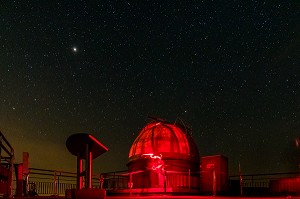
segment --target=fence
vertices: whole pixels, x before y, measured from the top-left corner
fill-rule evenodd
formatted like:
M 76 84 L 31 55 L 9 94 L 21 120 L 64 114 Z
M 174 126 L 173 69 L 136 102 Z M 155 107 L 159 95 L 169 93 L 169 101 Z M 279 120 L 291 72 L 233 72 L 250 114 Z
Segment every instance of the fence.
M 29 174 L 24 182 L 24 185 L 26 185 L 26 188 L 29 195 L 41 195 L 39 196 L 48 195 L 61 196 L 65 195 L 65 190 L 68 189 L 72 189 L 76 188 L 76 173 L 72 172 L 59 171 L 53 170 L 49 170 L 33 168 L 29 168 Z M 92 186 L 95 188 L 99 188 L 99 176 L 95 175 L 92 179 Z
M 2 133 L 0 131 L 0 195 L 6 195 L 11 196 L 12 194 L 12 176 L 14 157 L 14 150 L 8 141 Z
M 300 195 L 300 172 L 292 172 L 288 173 L 257 174 L 245 175 L 242 176 L 242 187 L 243 195 L 247 196 L 278 195 Z M 71 189 L 76 188 L 76 173 L 60 171 L 30 168 L 28 177 L 23 184 L 28 186 L 23 188 L 27 190 L 29 195 L 33 195 L 37 194 L 41 196 L 51 195 L 60 196 L 65 196 L 65 189 Z M 105 173 L 100 176 L 94 176 L 92 182 L 93 188 L 98 188 L 102 185 L 109 193 L 130 193 L 131 189 L 137 188 L 137 184 L 130 184 L 130 182 L 138 182 L 135 180 L 145 180 L 141 178 L 137 176 L 142 174 L 146 171 L 139 171 L 129 174 L 128 171 L 119 171 L 117 172 Z M 176 190 L 180 192 L 188 192 L 191 190 L 201 189 L 201 185 L 198 184 L 200 173 L 180 172 L 167 171 L 165 174 L 166 178 L 162 187 L 172 187 L 173 191 Z M 237 176 L 229 176 L 229 188 L 228 195 L 240 195 L 240 176 L 236 175 Z M 146 181 L 150 179 L 145 178 Z M 130 181 L 130 175 L 132 178 Z
M 242 191 L 243 195 L 248 196 L 261 196 L 300 195 L 300 172 L 291 172 L 287 173 L 256 174 L 244 175 L 242 177 Z M 206 177 L 201 172 L 196 174 L 192 175 L 187 172 L 177 172 L 168 171 L 166 174 L 166 187 L 172 187 L 171 192 L 190 192 L 190 190 L 194 190 L 199 189 L 201 194 L 203 194 L 203 185 L 199 185 L 196 181 L 200 178 Z M 144 175 L 144 171 L 137 172 L 132 174 L 132 179 L 136 179 L 131 181 L 130 180 L 130 173 L 127 171 L 120 171 L 116 172 L 106 173 L 101 176 L 105 179 L 104 182 L 104 187 L 108 192 L 112 193 L 116 193 L 120 192 L 124 193 L 129 191 L 130 187 L 134 189 L 140 188 L 135 183 L 138 179 L 133 176 Z M 240 175 L 234 176 L 229 176 L 226 186 L 224 185 L 226 191 L 220 192 L 221 194 L 232 195 L 240 195 Z M 220 186 L 220 189 L 222 189 L 222 180 L 217 180 L 217 186 Z M 140 180 L 148 181 L 150 179 L 139 177 Z M 211 191 L 212 194 L 213 187 L 212 189 L 210 185 Z M 133 182 L 133 184 L 129 183 Z
M 121 171 L 105 173 L 100 176 L 104 179 L 103 189 L 104 188 L 110 193 L 116 193 L 120 192 L 124 193 L 127 192 L 131 192 L 134 188 L 136 192 L 140 189 L 141 192 L 187 192 L 195 192 L 195 193 L 199 190 L 200 182 L 200 172 L 191 172 L 188 170 L 184 172 L 182 171 L 167 171 L 160 173 L 153 171 L 150 172 L 146 170 L 142 170 L 129 173 L 128 171 Z
M 300 172 L 289 172 L 287 173 L 282 173 L 260 174 L 251 174 L 239 176 L 238 175 L 229 177 L 230 181 L 230 194 L 235 195 L 240 194 L 241 190 L 240 183 L 240 177 L 242 180 L 242 193 L 245 195 L 300 195 Z

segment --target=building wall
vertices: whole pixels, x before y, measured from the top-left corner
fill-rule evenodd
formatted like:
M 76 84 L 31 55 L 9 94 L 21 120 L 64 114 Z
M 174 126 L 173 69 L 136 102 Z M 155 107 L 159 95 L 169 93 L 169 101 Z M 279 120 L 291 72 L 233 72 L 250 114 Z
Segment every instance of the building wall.
M 283 178 L 274 180 L 270 180 L 270 192 L 274 194 L 279 193 L 286 193 L 295 194 L 299 195 L 300 193 L 300 177 L 296 177 L 292 178 Z
M 193 189 L 193 192 L 199 192 L 200 181 L 200 177 L 199 172 L 200 167 L 199 163 L 195 163 L 187 160 L 175 159 L 167 159 L 163 160 L 164 164 L 162 168 L 155 170 L 151 169 L 153 162 L 148 159 L 140 159 L 142 160 L 137 160 L 128 164 L 129 168 L 129 172 L 141 171 L 131 176 L 132 178 L 133 188 L 167 188 L 173 192 L 189 192 Z M 162 192 L 165 189 L 161 189 Z
M 212 195 L 215 190 L 216 194 L 220 193 L 223 193 L 228 191 L 228 161 L 227 157 L 221 155 L 218 155 L 214 156 L 210 156 L 202 157 L 201 160 L 201 168 L 200 187 L 201 193 Z M 215 185 L 214 182 L 214 175 L 215 177 Z

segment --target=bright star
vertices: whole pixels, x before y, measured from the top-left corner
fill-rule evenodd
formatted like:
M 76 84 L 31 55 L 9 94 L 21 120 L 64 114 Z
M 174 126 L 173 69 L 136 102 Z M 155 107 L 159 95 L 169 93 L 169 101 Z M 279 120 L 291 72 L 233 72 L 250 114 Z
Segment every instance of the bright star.
M 77 52 L 77 48 L 75 47 L 74 46 L 72 50 L 74 51 L 72 52 Z

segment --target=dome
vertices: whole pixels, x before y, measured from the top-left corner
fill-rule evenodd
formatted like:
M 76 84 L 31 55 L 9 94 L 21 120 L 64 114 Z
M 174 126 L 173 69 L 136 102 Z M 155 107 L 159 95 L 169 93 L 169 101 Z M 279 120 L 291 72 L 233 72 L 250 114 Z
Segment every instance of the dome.
M 155 121 L 146 125 L 135 140 L 132 145 L 129 154 L 129 162 L 140 159 L 148 155 L 158 155 L 165 159 L 181 159 L 190 161 L 195 162 L 199 162 L 199 154 L 198 149 L 190 134 L 188 133 L 188 129 L 182 125 L 168 123 L 163 121 Z
M 200 160 L 199 153 L 196 145 L 189 133 L 189 129 L 183 124 L 174 123 L 174 124 L 166 122 L 160 119 L 155 119 L 154 121 L 147 124 L 141 131 L 131 146 L 129 153 L 128 172 L 132 174 L 132 182 L 134 187 L 140 189 L 144 193 L 157 193 L 164 192 L 167 188 L 172 192 L 189 192 L 193 190 L 198 191 L 200 184 Z M 183 187 L 190 187 L 191 189 L 184 190 L 180 189 Z

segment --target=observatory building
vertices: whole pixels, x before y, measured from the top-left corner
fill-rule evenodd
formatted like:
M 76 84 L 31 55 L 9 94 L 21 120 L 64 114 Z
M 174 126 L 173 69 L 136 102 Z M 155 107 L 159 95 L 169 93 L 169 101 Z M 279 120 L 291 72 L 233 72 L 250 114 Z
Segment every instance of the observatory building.
M 200 159 L 198 149 L 189 132 L 189 128 L 182 123 L 169 123 L 163 120 L 156 119 L 145 126 L 141 131 L 131 146 L 129 153 L 128 171 L 130 174 L 130 187 L 138 192 L 144 193 L 175 192 L 181 192 L 198 193 L 200 184 Z
M 111 194 L 158 194 L 196 194 L 215 195 L 221 193 L 225 193 L 228 189 L 228 163 L 227 158 L 221 155 L 207 156 L 200 158 L 198 148 L 191 135 L 190 130 L 181 120 L 177 120 L 174 124 L 161 119 L 153 118 L 154 119 L 143 127 L 131 146 L 129 152 L 129 160 L 127 164 L 128 170 L 126 171 L 103 173 L 102 176 L 104 180 L 103 187 Z

